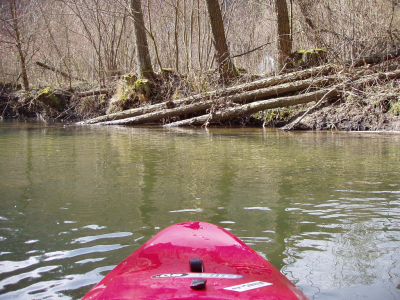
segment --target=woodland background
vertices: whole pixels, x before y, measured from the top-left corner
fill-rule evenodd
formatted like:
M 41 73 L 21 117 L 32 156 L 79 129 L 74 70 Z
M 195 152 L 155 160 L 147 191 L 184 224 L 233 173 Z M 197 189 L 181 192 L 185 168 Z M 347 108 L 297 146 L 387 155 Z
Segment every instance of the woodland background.
M 84 80 L 94 85 L 105 85 L 114 80 L 116 75 L 131 73 L 136 69 L 133 21 L 129 0 L 0 0 L 0 81 L 4 83 L 22 83 L 20 55 L 24 55 L 29 83 L 33 86 L 70 85 L 74 79 Z M 399 24 L 400 12 L 396 1 L 390 0 L 291 0 L 286 2 L 290 19 L 292 50 L 319 48 L 328 50 L 328 61 L 338 62 L 392 49 L 400 42 Z M 185 74 L 200 86 L 205 83 L 200 79 L 216 68 L 212 35 L 205 0 L 142 0 L 142 8 L 145 19 L 151 59 L 155 71 L 165 68 L 170 68 L 181 74 Z M 221 0 L 220 4 L 230 53 L 236 66 L 251 74 L 277 72 L 277 15 L 275 7 L 276 0 Z M 37 61 L 69 74 L 69 78 L 38 66 Z

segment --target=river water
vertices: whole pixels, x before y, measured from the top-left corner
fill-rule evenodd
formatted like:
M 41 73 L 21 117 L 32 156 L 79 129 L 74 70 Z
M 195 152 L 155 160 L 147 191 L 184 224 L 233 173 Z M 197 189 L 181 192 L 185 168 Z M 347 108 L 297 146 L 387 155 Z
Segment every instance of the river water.
M 311 299 L 400 299 L 400 134 L 308 132 L 285 133 L 274 130 L 231 128 L 166 129 L 156 128 L 49 125 L 43 123 L 1 121 L 0 126 L 0 299 L 79 299 L 112 268 L 157 232 L 174 223 L 197 220 L 214 223 L 229 230 L 267 259 L 301 289 Z

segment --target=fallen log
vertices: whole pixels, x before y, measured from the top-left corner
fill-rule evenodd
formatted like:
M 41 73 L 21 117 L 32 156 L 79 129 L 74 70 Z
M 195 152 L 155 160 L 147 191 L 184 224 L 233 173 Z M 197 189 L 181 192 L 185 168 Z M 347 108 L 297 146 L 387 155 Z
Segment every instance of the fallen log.
M 175 122 L 169 124 L 165 124 L 164 127 L 187 126 L 200 126 L 202 125 L 207 126 L 209 123 L 222 121 L 234 118 L 264 110 L 274 108 L 283 107 L 306 103 L 314 101 L 317 101 L 323 97 L 331 97 L 339 95 L 339 91 L 336 89 L 326 90 L 328 89 L 324 89 L 300 95 L 284 97 L 254 102 L 225 110 L 184 120 Z
M 388 80 L 400 78 L 400 70 L 392 72 L 380 73 L 366 76 L 353 82 L 350 80 L 334 86 L 330 88 L 326 88 L 313 92 L 300 95 L 285 97 L 259 101 L 228 109 L 180 121 L 179 121 L 164 125 L 165 127 L 186 126 L 199 126 L 203 125 L 207 126 L 209 123 L 222 121 L 268 109 L 291 106 L 320 100 L 323 98 L 336 97 L 343 93 L 350 88 L 361 88 L 363 86 L 372 84 L 378 80 Z
M 37 65 L 45 69 L 52 71 L 61 75 L 65 78 L 68 79 L 72 79 L 74 80 L 86 82 L 86 80 L 75 77 L 72 76 L 54 67 L 52 67 L 38 61 L 37 60 L 36 65 Z
M 152 105 L 148 105 L 136 108 L 125 110 L 121 112 L 109 114 L 107 115 L 101 116 L 87 120 L 76 123 L 80 125 L 89 124 L 95 124 L 104 122 L 108 122 L 115 121 L 141 115 L 147 113 L 166 108 L 166 104 L 164 103 L 160 103 L 158 104 Z
M 192 104 L 177 108 L 169 109 L 165 109 L 158 111 L 152 112 L 137 116 L 124 119 L 115 120 L 111 121 L 96 123 L 102 125 L 122 125 L 139 124 L 148 123 L 156 121 L 163 119 L 196 112 L 205 110 L 211 107 L 214 102 L 213 100 L 207 100 L 209 101 L 204 101 L 192 103 Z
M 331 73 L 335 68 L 331 65 L 326 65 L 318 67 L 300 71 L 285 74 L 267 78 L 248 83 L 235 86 L 224 89 L 212 91 L 187 97 L 179 99 L 173 101 L 174 105 L 177 106 L 188 103 L 229 95 L 277 85 L 296 81 L 309 78 L 313 76 L 319 76 Z M 135 108 L 116 113 L 98 117 L 77 123 L 79 124 L 92 124 L 128 118 L 133 117 L 167 108 L 166 102 L 143 107 Z
M 359 58 L 351 60 L 344 61 L 343 63 L 345 66 L 358 67 L 368 64 L 376 64 L 395 58 L 400 56 L 400 49 L 396 49 L 398 50 L 388 51 L 390 52 L 387 51 Z
M 104 94 L 109 94 L 112 90 L 108 88 L 101 88 L 103 89 L 93 90 L 89 91 L 79 92 L 74 95 L 77 97 L 85 97 Z
M 259 80 L 244 84 L 238 85 L 221 90 L 205 93 L 202 99 L 207 98 L 211 98 L 217 96 L 224 96 L 239 93 L 241 92 L 254 90 L 268 87 L 282 84 L 306 79 L 315 76 L 320 76 L 325 75 L 331 73 L 334 69 L 333 65 L 325 65 L 323 66 L 317 67 L 299 71 L 289 73 L 275 76 Z
M 216 104 L 231 103 L 242 103 L 251 102 L 261 98 L 266 98 L 292 92 L 324 86 L 333 82 L 339 78 L 336 76 L 328 76 L 315 79 L 315 78 L 292 82 L 266 88 L 244 92 L 239 94 L 222 97 L 216 100 L 209 100 L 197 102 L 180 107 L 147 113 L 142 115 L 128 118 L 104 122 L 99 123 L 102 125 L 122 125 L 137 124 L 149 122 L 153 122 L 159 120 L 207 110 Z
M 345 88 L 346 90 L 351 89 L 360 89 L 367 85 L 370 85 L 380 80 L 383 81 L 391 80 L 400 78 L 400 70 L 396 70 L 396 71 L 381 73 L 377 73 L 365 76 L 356 80 L 351 80 L 347 81 L 342 84 Z

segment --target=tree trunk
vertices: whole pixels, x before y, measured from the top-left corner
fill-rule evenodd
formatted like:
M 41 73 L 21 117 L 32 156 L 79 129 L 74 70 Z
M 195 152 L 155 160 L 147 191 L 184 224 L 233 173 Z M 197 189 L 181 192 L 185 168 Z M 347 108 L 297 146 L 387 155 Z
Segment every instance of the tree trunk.
M 12 21 L 12 25 L 15 35 L 16 46 L 18 51 L 19 56 L 21 65 L 21 76 L 23 80 L 23 84 L 25 92 L 30 90 L 30 86 L 27 73 L 26 62 L 26 57 L 24 52 L 22 48 L 22 41 L 19 28 L 18 22 L 18 18 L 15 5 L 15 0 L 9 0 L 9 9 Z
M 286 0 L 275 0 L 275 5 L 277 16 L 277 22 L 278 38 L 277 42 L 278 58 L 278 71 L 280 71 L 284 68 L 285 64 L 285 60 L 288 58 L 291 53 L 292 49 L 292 40 L 290 28 L 290 24 L 288 10 Z
M 174 30 L 175 48 L 175 68 L 177 73 L 179 73 L 179 1 L 181 0 L 176 0 L 175 5 L 175 26 Z
M 156 77 L 155 76 L 152 66 L 149 51 L 143 14 L 141 4 L 141 0 L 131 0 L 131 8 L 134 20 L 134 24 L 136 44 L 136 51 L 137 59 L 139 70 L 139 76 L 152 80 Z
M 229 50 L 227 44 L 224 27 L 221 11 L 218 0 L 206 0 L 207 4 L 208 12 L 214 40 L 214 43 L 218 65 L 219 72 L 222 79 L 224 81 L 232 79 L 238 76 L 238 73 L 231 59 Z

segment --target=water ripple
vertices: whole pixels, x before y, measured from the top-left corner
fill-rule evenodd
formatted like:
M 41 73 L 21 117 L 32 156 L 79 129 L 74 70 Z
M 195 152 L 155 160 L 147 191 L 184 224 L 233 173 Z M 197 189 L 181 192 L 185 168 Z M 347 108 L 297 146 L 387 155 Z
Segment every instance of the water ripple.
M 103 235 L 90 236 L 82 237 L 75 239 L 71 242 L 71 244 L 78 243 L 82 244 L 84 243 L 88 243 L 99 239 L 110 238 L 115 238 L 131 236 L 133 234 L 130 232 L 115 232 L 117 233 L 101 234 Z
M 249 210 L 255 210 L 266 211 L 270 211 L 272 210 L 268 207 L 245 207 L 242 209 Z
M 38 268 L 35 270 L 29 272 L 21 273 L 17 275 L 11 276 L 1 281 L 0 282 L 0 290 L 4 289 L 5 286 L 8 285 L 16 284 L 21 281 L 25 279 L 30 279 L 40 278 L 42 277 L 41 273 L 46 273 L 56 269 L 58 269 L 62 267 L 61 265 L 56 265 L 58 266 L 47 266 Z
M 0 262 L 0 266 L 1 274 L 7 273 L 26 268 L 39 263 L 40 261 L 40 256 L 32 256 L 25 260 L 21 261 L 2 261 Z
M 83 228 L 95 230 L 99 230 L 107 228 L 106 226 L 101 226 L 93 224 L 94 225 L 88 225 L 83 227 Z
M 84 274 L 75 274 L 66 276 L 56 280 L 42 281 L 34 283 L 26 287 L 8 293 L 4 295 L 0 295 L 0 299 L 22 299 L 27 300 L 48 299 L 57 297 L 61 297 L 64 299 L 75 299 L 64 294 L 65 291 L 72 291 L 81 289 L 95 284 L 101 280 L 104 276 L 103 274 L 108 272 L 116 266 L 104 266 Z
M 45 254 L 46 259 L 43 260 L 45 261 L 49 261 L 68 258 L 79 256 L 91 253 L 102 252 L 107 252 L 123 248 L 124 247 L 128 247 L 125 245 L 115 244 L 113 245 L 97 245 L 90 247 L 81 248 L 72 250 L 56 251 L 48 253 Z
M 170 213 L 174 213 L 189 212 L 203 212 L 203 209 L 201 208 L 198 208 L 194 209 L 187 209 L 177 210 L 169 211 Z

